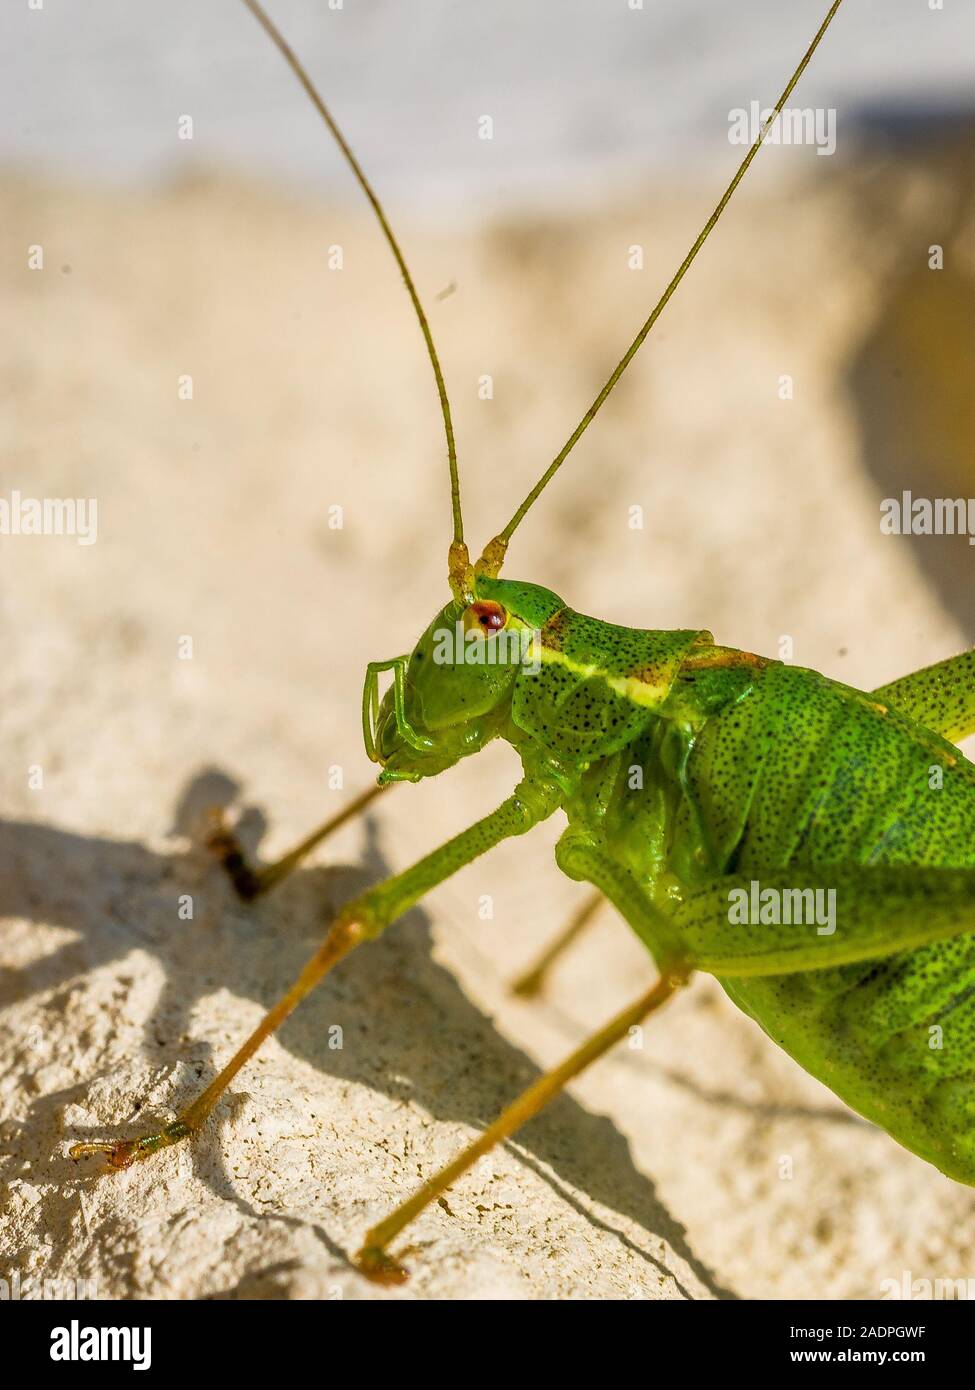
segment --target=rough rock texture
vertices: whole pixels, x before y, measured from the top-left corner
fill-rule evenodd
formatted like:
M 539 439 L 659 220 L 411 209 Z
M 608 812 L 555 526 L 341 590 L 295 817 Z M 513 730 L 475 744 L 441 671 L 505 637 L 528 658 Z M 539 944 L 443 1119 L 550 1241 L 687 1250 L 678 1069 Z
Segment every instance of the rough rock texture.
M 488 1157 L 411 1231 L 413 1282 L 392 1294 L 365 1283 L 346 1262 L 364 1230 L 450 1156 L 521 1087 L 651 979 L 650 961 L 609 909 L 561 964 L 543 1001 L 520 1003 L 506 989 L 580 898 L 552 863 L 553 824 L 468 869 L 337 972 L 244 1070 L 203 1135 L 119 1176 L 67 1160 L 68 1143 L 86 1136 L 133 1135 L 188 1100 L 228 1055 L 317 944 L 333 907 L 361 884 L 411 860 L 502 798 L 515 776 L 515 757 L 502 747 L 428 785 L 397 789 L 264 903 L 244 909 L 193 843 L 200 807 L 217 800 L 239 809 L 251 844 L 278 854 L 370 779 L 358 725 L 363 663 L 407 648 L 443 599 L 449 513 L 435 396 L 407 304 L 370 222 L 250 187 L 202 182 L 144 198 L 7 182 L 2 189 L 3 374 L 5 494 L 98 497 L 98 544 L 64 538 L 2 538 L 3 796 L 0 965 L 0 1277 L 93 1278 L 102 1297 L 876 1297 L 887 1279 L 973 1275 L 975 1199 L 847 1111 L 703 979 L 647 1028 L 643 1046 L 608 1057 L 506 1149 Z M 890 291 L 893 213 L 864 228 L 855 183 L 836 176 L 796 190 L 768 162 L 752 181 L 586 442 L 512 546 L 507 572 L 547 583 L 580 609 L 641 626 L 710 627 L 721 641 L 792 659 L 867 688 L 959 648 L 965 640 L 904 541 L 879 534 L 880 485 L 864 470 L 864 404 L 849 376 Z M 585 218 L 536 218 L 455 234 L 406 221 L 404 239 L 430 310 L 454 397 L 471 540 L 487 538 L 565 437 L 710 206 L 710 190 L 678 190 L 664 202 L 628 202 Z M 25 269 L 29 244 L 44 244 L 45 270 Z M 627 269 L 632 244 L 645 245 L 644 272 Z M 344 270 L 327 269 L 332 245 L 344 247 Z M 193 376 L 193 400 L 178 399 L 180 375 Z M 794 400 L 779 399 L 781 375 L 794 378 Z

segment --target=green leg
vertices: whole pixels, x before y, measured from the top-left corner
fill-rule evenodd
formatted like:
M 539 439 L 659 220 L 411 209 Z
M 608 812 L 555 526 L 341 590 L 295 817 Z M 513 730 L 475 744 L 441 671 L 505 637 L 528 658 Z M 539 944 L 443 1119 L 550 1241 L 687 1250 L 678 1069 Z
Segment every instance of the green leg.
M 557 863 L 570 878 L 591 882 L 602 891 L 646 944 L 663 975 L 681 976 L 696 970 L 729 977 L 772 975 L 824 968 L 891 955 L 975 930 L 975 870 L 885 865 L 826 867 L 816 872 L 804 869 L 726 876 L 687 894 L 673 910 L 661 911 L 644 886 L 608 855 L 594 838 L 569 829 L 556 846 Z M 816 890 L 834 897 L 821 896 L 817 903 L 824 909 L 818 919 L 809 911 L 803 924 L 761 922 L 762 903 L 758 901 L 758 921 L 752 909 L 753 883 L 759 892 L 774 889 L 779 903 L 787 901 L 786 894 L 807 893 L 803 903 L 814 909 Z M 748 921 L 740 920 L 743 903 Z
M 671 917 L 657 909 L 645 887 L 611 859 L 596 838 L 571 829 L 560 840 L 556 852 L 559 865 L 571 878 L 593 882 L 614 904 L 652 950 L 661 966 L 661 978 L 650 992 L 600 1030 L 559 1067 L 541 1077 L 459 1156 L 368 1233 L 357 1260 L 363 1271 L 379 1281 L 400 1282 L 406 1273 L 387 1253 L 388 1246 L 414 1218 L 482 1156 L 541 1108 L 563 1085 L 672 995 L 695 967 L 725 976 L 752 976 L 831 966 L 890 954 L 975 929 L 975 871 L 879 866 L 843 866 L 813 875 L 806 871 L 762 875 L 761 886 L 780 889 L 831 888 L 836 892 L 837 913 L 834 931 L 820 935 L 814 926 L 741 926 L 728 921 L 731 891 L 751 891 L 751 878 L 731 875 L 689 895 Z
M 525 780 L 499 808 L 398 875 L 386 880 L 345 905 L 321 946 L 283 997 L 279 1000 L 206 1090 L 162 1130 L 137 1140 L 75 1144 L 69 1152 L 74 1159 L 93 1153 L 106 1153 L 112 1167 L 123 1168 L 195 1132 L 204 1124 L 228 1084 L 261 1044 L 343 957 L 362 941 L 373 938 L 435 886 L 504 839 L 524 833 L 553 812 L 559 803 L 559 789 L 551 783 Z
M 559 1065 L 542 1075 L 508 1106 L 496 1120 L 454 1160 L 436 1174 L 383 1220 L 367 1232 L 363 1246 L 355 1258 L 361 1271 L 375 1282 L 389 1284 L 404 1282 L 408 1275 L 406 1269 L 388 1253 L 387 1247 L 415 1217 L 447 1190 L 485 1154 L 508 1138 L 523 1124 L 541 1111 L 571 1080 L 603 1055 L 668 1000 L 684 982 L 678 978 L 662 977 L 632 1005 L 618 1014 L 577 1048 Z
M 872 698 L 889 705 L 952 742 L 956 742 L 975 733 L 975 651 L 968 651 L 903 677 L 872 692 Z
M 684 944 L 690 968 L 728 977 L 752 977 L 826 968 L 895 954 L 975 930 L 975 870 L 913 866 L 845 866 L 799 869 L 723 877 L 687 896 L 675 913 L 671 923 Z M 760 890 L 775 889 L 781 904 L 787 892 L 818 890 L 835 893 L 832 921 L 792 924 L 754 923 L 755 912 L 750 909 L 754 881 Z M 741 905 L 748 904 L 747 923 L 740 921 Z
M 621 866 L 609 855 L 596 838 L 570 828 L 560 839 L 556 847 L 556 862 L 569 878 L 590 883 L 612 903 L 649 949 L 662 976 L 686 974 L 686 951 L 668 916 L 655 905 L 645 887 L 640 884 L 628 870 Z

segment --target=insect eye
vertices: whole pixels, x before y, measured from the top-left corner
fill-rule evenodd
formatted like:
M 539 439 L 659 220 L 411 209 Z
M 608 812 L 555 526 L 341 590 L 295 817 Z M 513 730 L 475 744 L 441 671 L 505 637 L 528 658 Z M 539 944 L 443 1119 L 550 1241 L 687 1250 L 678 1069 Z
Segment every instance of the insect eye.
M 475 602 L 466 609 L 463 616 L 463 624 L 466 632 L 476 631 L 487 637 L 505 627 L 507 620 L 507 614 L 503 606 L 493 601 L 486 600 Z

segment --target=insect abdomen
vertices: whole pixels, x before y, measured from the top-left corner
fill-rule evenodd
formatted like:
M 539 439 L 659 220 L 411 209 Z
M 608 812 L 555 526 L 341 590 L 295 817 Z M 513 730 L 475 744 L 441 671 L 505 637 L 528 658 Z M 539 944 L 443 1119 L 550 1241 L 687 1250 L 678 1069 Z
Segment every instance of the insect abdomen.
M 761 884 L 762 872 L 802 866 L 821 870 L 824 891 L 829 889 L 829 864 L 906 864 L 975 868 L 975 768 L 936 735 L 872 704 L 868 698 L 808 673 L 782 668 L 757 684 L 751 736 L 761 724 L 764 693 L 770 694 L 767 738 L 752 737 L 747 749 L 738 744 L 735 789 L 748 807 L 727 866 Z M 863 1115 L 957 1180 L 975 1184 L 975 935 L 968 935 L 897 955 L 843 967 L 772 977 L 722 982 L 727 992 L 780 1046 Z M 712 779 L 726 765 L 734 740 L 726 740 L 717 721 L 706 733 L 702 750 Z M 711 786 L 712 804 L 726 804 Z
M 721 981 L 729 996 L 791 1056 L 863 1116 L 885 1129 L 893 1138 L 958 1181 L 975 1184 L 975 937 L 970 935 L 872 963 L 754 980 Z

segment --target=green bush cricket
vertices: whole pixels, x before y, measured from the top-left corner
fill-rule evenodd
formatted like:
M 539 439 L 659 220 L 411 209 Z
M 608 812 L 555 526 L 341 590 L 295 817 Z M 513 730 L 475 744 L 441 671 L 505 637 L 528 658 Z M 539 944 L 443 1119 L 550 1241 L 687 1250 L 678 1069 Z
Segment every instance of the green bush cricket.
M 456 453 L 446 388 L 429 326 L 402 253 L 369 182 L 303 68 L 256 0 L 243 1 L 282 53 L 333 135 L 371 204 L 406 283 L 433 368 L 445 426 L 453 523 L 448 559 L 449 597 L 408 655 L 368 664 L 362 699 L 366 753 L 381 766 L 378 783 L 276 864 L 251 869 L 232 833 L 216 822 L 210 841 L 243 898 L 253 898 L 281 880 L 314 847 L 391 783 L 435 776 L 500 738 L 520 756 L 524 777 L 500 807 L 415 863 L 346 904 L 296 981 L 205 1091 L 161 1131 L 132 1141 L 75 1144 L 72 1157 L 104 1152 L 121 1169 L 198 1131 L 237 1072 L 314 986 L 357 945 L 375 937 L 436 885 L 495 845 L 562 811 L 568 823 L 555 853 L 563 873 L 596 889 L 569 930 L 573 936 L 598 901 L 608 899 L 646 946 L 659 972 L 653 987 L 520 1096 L 467 1150 L 367 1234 L 356 1262 L 369 1277 L 394 1283 L 406 1275 L 388 1248 L 415 1216 L 584 1069 L 703 970 L 716 976 L 734 1002 L 798 1062 L 861 1114 L 958 1182 L 975 1182 L 975 769 L 953 744 L 975 730 L 975 652 L 964 653 L 866 694 L 810 671 L 716 644 L 709 632 L 628 629 L 582 615 L 540 585 L 500 577 L 508 542 L 624 373 L 714 227 L 771 127 L 762 130 L 658 302 L 566 443 L 509 521 L 472 565 L 464 537 Z M 774 109 L 781 111 L 841 5 L 835 0 Z M 932 1034 L 951 1034 L 951 1048 L 931 1047 Z M 552 951 L 522 987 L 537 984 Z M 386 672 L 392 683 L 381 697 L 378 678 Z

